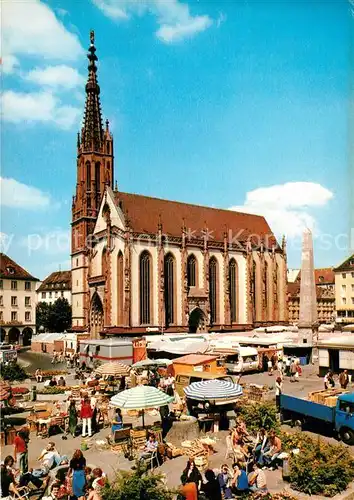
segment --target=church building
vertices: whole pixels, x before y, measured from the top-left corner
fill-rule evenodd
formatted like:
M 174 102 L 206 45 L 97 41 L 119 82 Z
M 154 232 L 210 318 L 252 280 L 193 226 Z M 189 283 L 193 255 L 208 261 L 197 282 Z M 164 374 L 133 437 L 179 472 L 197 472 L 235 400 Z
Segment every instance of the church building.
M 97 58 L 93 31 L 88 56 L 89 64 L 83 127 L 77 138 L 77 184 L 72 206 L 72 330 L 89 331 L 92 338 L 113 334 L 141 334 L 154 331 L 167 332 L 230 331 L 244 330 L 259 325 L 269 325 L 287 322 L 286 285 L 287 273 L 285 240 L 279 245 L 265 219 L 260 216 L 149 197 L 120 191 L 114 183 L 114 145 L 108 119 L 103 127 L 100 100 L 100 89 L 97 78 Z

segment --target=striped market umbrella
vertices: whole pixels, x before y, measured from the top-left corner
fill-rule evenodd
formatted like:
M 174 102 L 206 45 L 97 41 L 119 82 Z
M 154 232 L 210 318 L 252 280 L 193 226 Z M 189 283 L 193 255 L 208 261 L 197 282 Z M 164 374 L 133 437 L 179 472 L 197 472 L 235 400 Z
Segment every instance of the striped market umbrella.
M 112 362 L 101 365 L 94 371 L 98 374 L 104 376 L 116 376 L 114 377 L 128 376 L 130 371 L 130 367 L 121 363 L 115 362 Z
M 138 361 L 131 366 L 134 368 L 142 368 L 146 367 L 155 366 L 157 365 L 156 360 L 152 360 L 147 358 L 146 359 Z
M 111 398 L 110 402 L 113 406 L 128 410 L 143 410 L 142 418 L 144 427 L 144 409 L 159 408 L 173 402 L 174 398 L 167 395 L 165 392 L 150 386 L 141 385 L 136 387 L 123 391 Z
M 185 388 L 184 389 L 187 398 L 203 402 L 208 401 L 212 401 L 215 405 L 234 402 L 233 401 L 241 396 L 243 392 L 241 386 L 226 380 L 215 379 L 213 380 L 205 380 L 194 382 Z

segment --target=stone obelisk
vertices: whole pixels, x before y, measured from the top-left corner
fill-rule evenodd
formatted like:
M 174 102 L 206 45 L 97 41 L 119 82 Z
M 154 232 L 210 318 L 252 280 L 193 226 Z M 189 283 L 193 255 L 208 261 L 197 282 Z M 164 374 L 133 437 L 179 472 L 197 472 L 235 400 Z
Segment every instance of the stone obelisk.
M 316 327 L 318 318 L 317 311 L 317 302 L 314 266 L 313 243 L 312 234 L 310 230 L 306 229 L 303 234 L 302 255 L 301 271 L 300 294 L 300 307 L 298 329 L 303 342 L 313 346 L 313 332 Z

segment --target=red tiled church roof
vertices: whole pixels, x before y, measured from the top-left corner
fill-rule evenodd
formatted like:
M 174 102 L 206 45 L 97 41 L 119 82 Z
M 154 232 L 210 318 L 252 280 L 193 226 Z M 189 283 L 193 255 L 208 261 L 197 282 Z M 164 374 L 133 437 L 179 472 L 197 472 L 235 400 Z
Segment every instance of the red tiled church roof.
M 230 210 L 207 207 L 156 198 L 135 194 L 115 192 L 116 201 L 127 217 L 134 232 L 149 234 L 156 234 L 159 222 L 162 224 L 162 234 L 173 237 L 181 237 L 183 225 L 192 239 L 202 239 L 202 231 L 207 229 L 210 236 L 210 241 L 222 242 L 224 238 L 224 231 L 231 235 L 231 239 L 237 237 L 237 241 L 245 243 L 248 239 L 252 240 L 253 245 L 260 245 L 260 239 L 264 239 L 264 246 L 270 249 L 274 245 L 278 247 L 277 241 L 264 217 Z
M 54 285 L 57 290 L 60 289 L 71 290 L 71 271 L 58 271 L 52 273 L 44 280 L 40 286 L 37 291 L 44 291 L 50 288 Z
M 13 260 L 9 257 L 3 253 L 0 253 L 0 278 L 5 279 L 20 279 L 32 281 L 40 281 L 33 276 Z

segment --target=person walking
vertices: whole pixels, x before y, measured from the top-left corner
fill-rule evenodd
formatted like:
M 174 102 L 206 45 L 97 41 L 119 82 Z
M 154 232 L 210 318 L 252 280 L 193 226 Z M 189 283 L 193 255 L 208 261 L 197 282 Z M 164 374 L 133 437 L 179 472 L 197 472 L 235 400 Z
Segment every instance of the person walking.
M 270 377 L 273 373 L 273 364 L 271 358 L 268 358 L 267 364 L 268 374 Z
M 69 430 L 70 434 L 74 437 L 76 436 L 77 424 L 78 419 L 77 418 L 77 412 L 76 407 L 75 400 L 71 399 L 70 402 L 68 409 L 69 421 Z
M 76 450 L 73 455 L 72 459 L 70 460 L 69 467 L 69 473 L 72 474 L 72 491 L 73 495 L 79 500 L 84 500 L 85 496 L 86 477 L 85 474 L 86 460 L 81 450 Z
M 92 417 L 93 413 L 90 402 L 89 398 L 86 396 L 82 402 L 81 406 L 80 415 L 80 416 L 82 420 L 82 437 L 86 437 L 86 427 L 88 430 L 88 436 L 91 437 L 92 435 Z
M 296 378 L 297 368 L 297 364 L 296 366 L 295 360 L 292 360 L 290 366 L 290 382 L 295 382 Z
M 90 406 L 91 404 L 92 413 L 91 424 L 92 428 L 92 432 L 95 433 L 98 431 L 97 416 L 98 411 L 97 408 L 98 401 L 96 396 L 96 392 L 94 389 L 91 393 Z
M 282 393 L 283 385 L 281 377 L 277 377 L 275 383 L 276 404 L 276 406 L 279 412 L 280 406 L 280 396 Z
M 324 388 L 327 390 L 335 387 L 335 383 L 333 377 L 333 373 L 332 371 L 328 371 L 324 378 Z
M 347 388 L 349 381 L 348 371 L 346 370 L 344 370 L 339 376 L 339 381 L 341 388 L 345 390 Z
M 22 430 L 18 431 L 14 440 L 14 459 L 18 467 L 22 474 L 28 473 L 28 454 L 27 437 L 26 433 Z
M 290 369 L 291 363 L 291 359 L 289 356 L 286 358 L 285 365 L 285 372 L 287 376 L 290 376 Z

